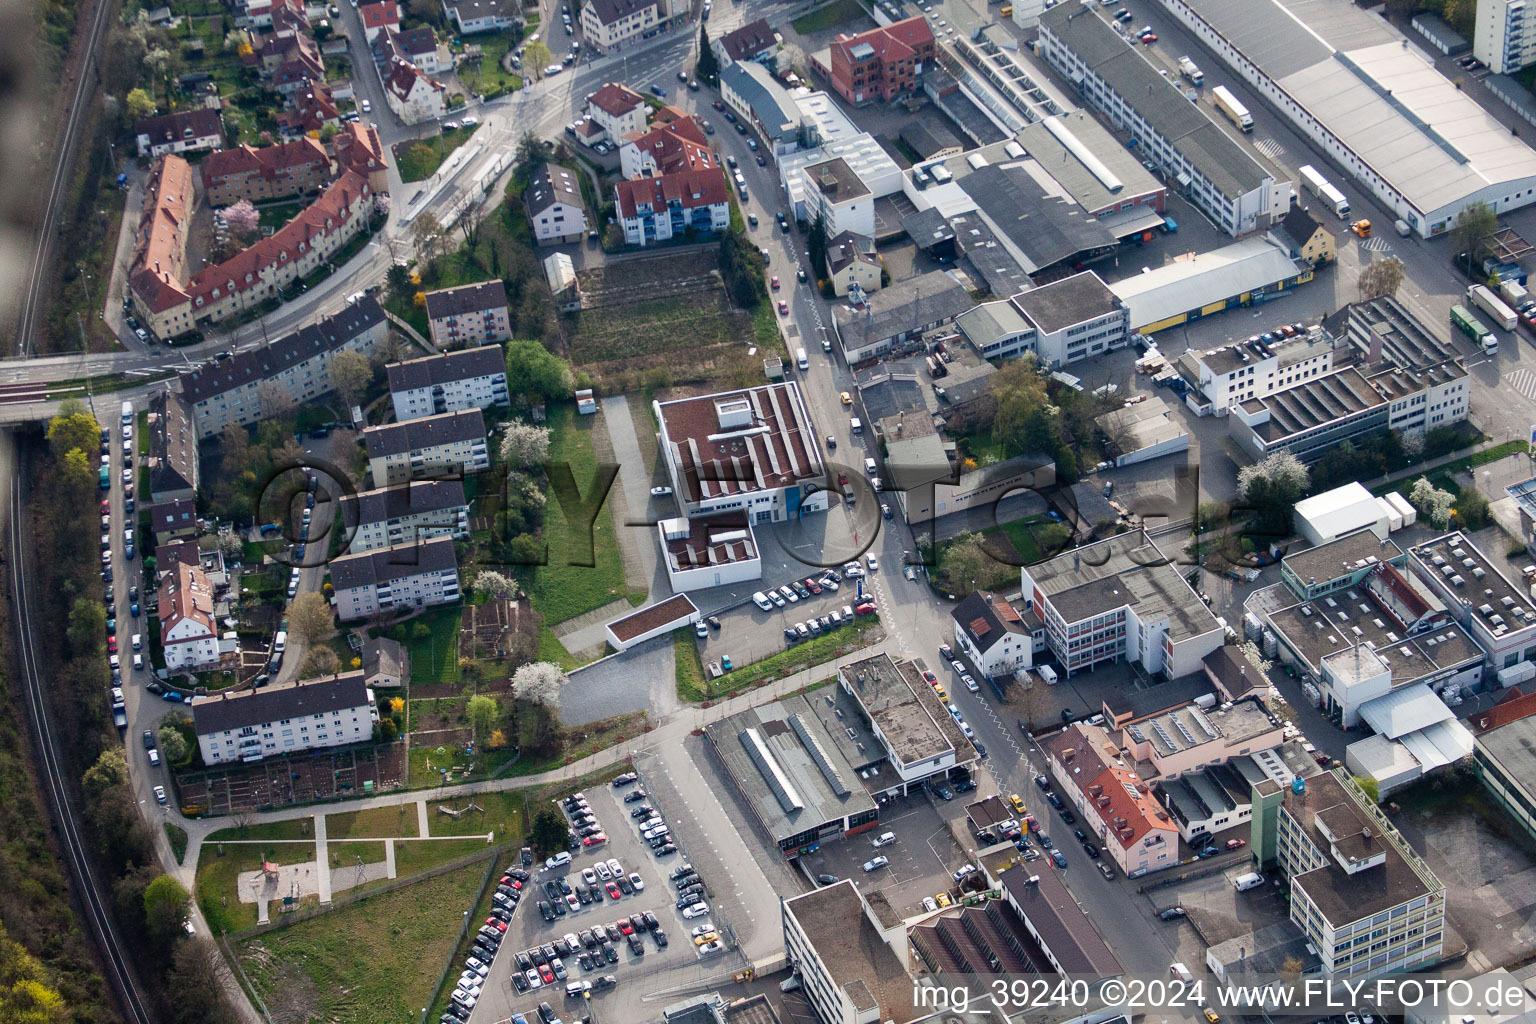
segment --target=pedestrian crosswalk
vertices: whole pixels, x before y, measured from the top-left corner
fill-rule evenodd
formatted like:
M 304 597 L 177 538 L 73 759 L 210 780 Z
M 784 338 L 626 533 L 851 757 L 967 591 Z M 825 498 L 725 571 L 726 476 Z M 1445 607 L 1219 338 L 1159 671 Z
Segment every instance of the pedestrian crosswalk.
M 1374 253 L 1391 253 L 1391 244 L 1387 239 L 1376 237 L 1371 237 L 1360 242 L 1360 249 Z
M 1517 392 L 1529 400 L 1536 401 L 1536 372 L 1526 369 L 1519 369 L 1505 375 L 1504 380 Z
M 1284 151 L 1283 146 L 1274 139 L 1266 137 L 1253 142 L 1254 148 L 1271 161 L 1279 161 Z

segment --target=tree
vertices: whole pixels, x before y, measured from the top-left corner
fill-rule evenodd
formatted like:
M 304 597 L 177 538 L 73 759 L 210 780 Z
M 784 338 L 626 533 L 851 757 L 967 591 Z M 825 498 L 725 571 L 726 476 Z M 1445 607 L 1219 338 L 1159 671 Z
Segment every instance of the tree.
M 75 598 L 72 603 L 66 633 L 72 649 L 78 651 L 98 650 L 102 643 L 101 638 L 104 634 L 106 619 L 105 609 L 101 603 L 90 596 L 82 595 Z
M 71 1019 L 70 1008 L 58 991 L 51 986 L 48 969 L 22 945 L 8 938 L 4 926 L 0 924 L 0 1020 L 22 1024 L 62 1024 Z
M 511 469 L 526 469 L 541 466 L 548 460 L 550 433 L 549 428 L 515 421 L 506 424 L 500 446 L 500 457 Z
M 472 588 L 477 592 L 492 597 L 509 596 L 517 592 L 517 586 L 510 579 L 501 573 L 489 570 L 483 570 L 476 577 Z
M 212 941 L 200 938 L 178 943 L 173 954 L 172 966 L 166 977 L 166 989 L 176 994 L 168 1024 L 234 1024 L 240 1019 L 228 1005 L 223 994 L 221 955 Z
M 72 449 L 64 457 L 58 471 L 58 480 L 64 492 L 69 495 L 71 504 L 78 505 L 83 503 L 84 495 L 89 493 L 96 480 L 97 469 L 91 458 L 84 450 Z
M 534 69 L 536 76 L 542 78 L 544 68 L 548 66 L 553 62 L 551 52 L 546 44 L 540 39 L 534 39 L 529 41 L 525 47 L 523 59 L 525 67 Z
M 318 592 L 308 592 L 297 596 L 288 609 L 289 632 L 307 647 L 322 643 L 334 633 L 334 620 L 328 604 Z
M 48 422 L 47 435 L 50 446 L 56 458 L 62 459 L 69 451 L 76 450 L 94 452 L 98 443 L 100 426 L 92 416 L 82 410 L 67 414 L 63 411 Z
M 1027 670 L 1021 670 L 1016 677 L 1017 686 L 1012 690 L 1012 697 L 1008 703 L 1017 713 L 1022 714 L 1026 728 L 1032 729 L 1040 718 L 1046 714 L 1050 703 L 1046 686 Z
M 696 65 L 695 72 L 697 78 L 713 86 L 717 85 L 720 71 L 718 59 L 712 48 L 708 34 L 707 25 L 701 24 L 699 40 L 699 57 Z
M 1486 202 L 1479 201 L 1469 205 L 1460 212 L 1452 226 L 1451 232 L 1456 251 L 1464 257 L 1467 276 L 1472 276 L 1474 267 L 1483 257 L 1487 241 L 1497 230 L 1497 215 Z
M 1308 468 L 1290 452 L 1274 452 L 1259 463 L 1243 468 L 1239 473 L 1238 482 L 1239 496 L 1247 510 L 1252 512 L 1261 533 L 1281 537 L 1290 535 L 1292 507 L 1308 491 L 1309 479 Z
M 141 88 L 132 88 L 124 98 L 125 108 L 129 118 L 135 121 L 152 116 L 156 110 L 156 106 L 152 98 Z
M 89 799 L 95 800 L 110 789 L 126 785 L 128 778 L 125 750 L 121 747 L 113 746 L 106 749 L 99 755 L 95 763 L 82 775 L 82 790 Z
M 1355 775 L 1353 781 L 1374 805 L 1380 803 L 1379 787 L 1377 780 L 1372 777 Z
M 818 281 L 828 277 L 826 257 L 827 241 L 826 227 L 822 216 L 818 209 L 810 224 L 807 236 L 807 249 L 812 268 Z
M 336 674 L 339 668 L 339 656 L 328 647 L 319 646 L 307 651 L 300 672 L 301 678 L 312 678 Z
M 529 130 L 522 133 L 516 145 L 514 162 L 520 173 L 526 174 L 535 166 L 544 161 L 546 153 L 543 141 L 533 132 Z
M 1490 519 L 1489 510 L 1489 503 L 1485 497 L 1475 489 L 1470 487 L 1461 489 L 1452 508 L 1458 526 L 1463 530 L 1476 531 L 1488 525 Z
M 1364 300 L 1393 296 L 1404 280 L 1405 268 L 1402 260 L 1396 257 L 1373 260 L 1361 271 L 1358 282 L 1360 298 Z
M 367 357 L 356 351 L 343 351 L 336 354 L 331 361 L 332 385 L 343 404 L 349 408 L 356 404 L 373 378 L 373 369 Z
M 257 395 L 263 418 L 269 420 L 279 418 L 292 409 L 295 403 L 288 390 L 276 381 L 264 379 L 257 387 Z
M 560 813 L 550 808 L 543 808 L 537 812 L 533 820 L 529 841 L 529 845 L 537 856 L 545 857 L 565 848 L 567 843 L 569 830 L 565 819 Z
M 157 732 L 157 739 L 161 754 L 169 765 L 178 765 L 186 761 L 189 755 L 189 746 L 184 734 L 178 729 L 171 725 L 162 725 Z
M 260 232 L 260 214 L 249 200 L 242 199 L 221 211 L 223 220 L 234 237 L 242 243 L 247 242 Z
M 411 236 L 418 253 L 425 259 L 429 266 L 434 263 L 443 243 L 444 233 L 435 214 L 430 211 L 423 211 L 411 224 Z
M 493 729 L 501 714 L 501 707 L 493 697 L 481 693 L 470 698 L 466 706 L 466 715 L 474 731 L 476 741 L 482 745 Z
M 1238 647 L 1241 654 L 1251 667 L 1266 679 L 1272 667 L 1272 663 L 1264 657 L 1259 647 L 1253 641 L 1246 641 Z
M 1448 491 L 1437 488 L 1425 477 L 1420 477 L 1415 482 L 1408 496 L 1409 502 L 1427 518 L 1435 528 L 1441 529 L 1448 525 L 1452 509 L 1457 497 Z
M 1018 569 L 1004 562 L 997 553 L 990 549 L 979 534 L 967 531 L 956 535 L 942 551 L 939 559 L 937 579 L 946 589 L 958 596 L 966 595 L 975 590 L 991 590 L 1005 588 L 1018 579 Z
M 567 683 L 565 672 L 552 661 L 532 661 L 512 673 L 512 695 L 516 698 L 554 710 L 560 708 L 560 688 Z
M 162 874 L 146 887 L 143 898 L 145 921 L 151 934 L 163 941 L 167 941 L 180 931 L 190 906 L 190 897 L 186 889 L 173 876 Z
M 572 393 L 573 383 L 570 367 L 564 360 L 552 354 L 536 341 L 514 340 L 507 344 L 507 361 L 509 386 L 528 403 L 540 403 L 568 397 Z

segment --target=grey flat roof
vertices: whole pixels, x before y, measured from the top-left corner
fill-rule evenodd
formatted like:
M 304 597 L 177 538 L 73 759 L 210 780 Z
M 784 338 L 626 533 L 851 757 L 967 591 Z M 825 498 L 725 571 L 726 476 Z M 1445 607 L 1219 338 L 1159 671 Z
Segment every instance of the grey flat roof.
M 913 1002 L 913 983 L 904 966 L 866 915 L 859 893 L 851 880 L 845 879 L 834 885 L 822 887 L 784 901 L 783 908 L 794 918 L 821 959 L 835 987 L 846 989 L 849 1000 L 862 1011 L 878 1007 L 878 1019 L 906 1022 L 919 1016 Z
M 1270 419 L 1256 427 L 1254 432 L 1271 443 L 1344 417 L 1387 404 L 1387 400 L 1372 386 L 1355 366 L 1347 366 L 1326 375 L 1301 382 L 1285 390 L 1243 403 L 1246 410 L 1250 405 L 1269 409 Z
M 981 348 L 1004 337 L 1015 336 L 1028 331 L 1031 326 L 1011 300 L 1002 299 L 980 304 L 956 318 L 956 325 L 974 346 Z
M 1476 738 L 1476 744 L 1482 748 L 1486 754 L 1500 763 L 1509 777 L 1520 780 L 1531 789 L 1536 790 L 1536 776 L 1536 716 L 1516 720 L 1479 734 Z
M 855 343 L 846 347 L 859 349 L 926 325 L 947 322 L 974 305 L 969 292 L 945 272 L 933 271 L 890 285 L 867 298 L 868 313 L 840 304 L 833 309 L 840 334 L 854 339 Z
M 1114 608 L 1131 605 L 1142 620 L 1168 617 L 1170 636 L 1176 641 L 1219 629 L 1212 611 L 1198 600 L 1178 570 L 1143 532 L 1128 532 L 1027 567 L 1029 577 L 1069 624 Z
M 848 751 L 856 752 L 855 740 L 848 740 L 844 722 L 829 715 L 831 726 L 823 719 L 824 702 L 796 696 L 743 711 L 706 726 L 707 734 L 737 786 L 762 824 L 778 842 L 829 822 L 876 808 L 864 786 Z M 800 806 L 786 808 L 776 795 L 775 785 L 758 765 L 742 735 L 751 729 L 781 771 Z M 813 738 L 840 782 L 833 781 L 819 766 L 817 751 L 803 743 L 796 721 Z M 879 749 L 874 737 L 855 730 L 869 751 Z
M 1270 614 L 1270 621 L 1292 647 L 1304 655 L 1315 669 L 1325 657 L 1349 651 L 1358 644 L 1370 643 L 1376 655 L 1391 669 L 1394 688 L 1407 685 L 1441 669 L 1480 661 L 1484 653 L 1454 621 L 1411 636 L 1404 635 L 1361 585 L 1311 602 L 1303 602 Z
M 1165 186 L 1088 111 L 1080 109 L 1027 125 L 1015 138 L 1043 170 L 1062 185 L 1089 213 L 1110 208 L 1129 198 L 1163 190 Z M 1084 162 L 1075 148 L 1068 143 L 1076 143 L 1113 176 L 1108 182 L 1096 167 Z
M 798 132 L 800 112 L 787 91 L 774 78 L 768 69 L 753 61 L 735 61 L 719 71 L 722 85 L 727 85 L 744 99 L 769 137 L 776 140 Z
M 1023 254 L 1028 263 L 1025 269 L 1033 273 L 1083 254 L 1118 245 L 1116 236 L 1075 202 L 1048 193 L 1023 167 L 988 165 L 959 180 L 960 186 L 975 202 L 979 211 Z
M 1491 605 L 1508 620 L 1512 630 L 1536 620 L 1536 607 L 1527 591 L 1512 584 L 1494 564 L 1463 533 L 1455 532 L 1410 547 L 1410 553 L 1422 560 L 1429 571 L 1439 571 L 1441 565 L 1434 562 L 1436 555 L 1466 578 L 1464 599 L 1472 602 L 1474 611 L 1484 604 Z M 1522 622 L 1509 613 L 1513 607 L 1525 608 L 1526 620 Z M 1481 569 L 1485 575 L 1480 579 L 1474 578 L 1473 569 Z
M 949 217 L 960 251 L 985 281 L 993 295 L 1008 296 L 1034 285 L 1029 273 L 1004 247 L 987 221 L 975 210 Z
M 1082 322 L 1101 317 L 1120 308 L 1120 300 L 1093 271 L 1085 271 L 1013 296 L 1013 301 L 1044 333 L 1055 333 Z
M 936 757 L 956 748 L 940 727 L 939 718 L 949 719 L 948 714 L 938 713 L 918 699 L 918 693 L 888 655 L 881 653 L 872 657 L 843 665 L 838 672 L 839 677 L 847 682 L 855 698 L 878 727 L 887 744 L 904 764 L 912 764 Z M 921 688 L 926 693 L 930 689 L 925 683 Z
M 1103 697 L 1102 705 L 1116 719 L 1128 716 L 1131 722 L 1145 719 L 1167 710 L 1188 705 L 1200 696 L 1213 693 L 1215 689 L 1203 673 L 1193 673 L 1187 676 L 1138 690 L 1120 690 Z
M 1304 582 L 1312 579 L 1322 584 L 1352 574 L 1373 560 L 1401 564 L 1405 554 L 1394 541 L 1380 539 L 1368 528 L 1319 546 L 1283 556 L 1282 564 Z

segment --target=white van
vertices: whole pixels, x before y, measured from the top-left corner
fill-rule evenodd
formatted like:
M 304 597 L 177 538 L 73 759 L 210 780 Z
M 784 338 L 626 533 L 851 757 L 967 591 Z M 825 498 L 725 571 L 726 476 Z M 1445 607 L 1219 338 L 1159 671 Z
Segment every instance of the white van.
M 1249 872 L 1236 877 L 1233 881 L 1234 888 L 1239 892 L 1246 891 L 1262 886 L 1264 882 L 1263 876 L 1256 872 Z
M 752 594 L 752 601 L 758 608 L 764 611 L 772 611 L 774 606 L 763 592 L 759 591 Z
M 809 366 L 807 353 L 805 349 L 802 347 L 797 349 L 796 355 L 797 365 L 799 369 L 803 371 L 808 370 Z
M 1185 964 L 1181 962 L 1175 962 L 1170 965 L 1170 976 L 1174 979 L 1185 984 L 1190 984 L 1194 982 L 1194 977 Z
M 896 839 L 894 832 L 888 831 L 882 834 L 873 840 L 872 845 L 876 848 L 880 848 L 894 843 Z
M 278 653 L 284 652 L 286 645 L 286 630 L 281 630 L 276 633 L 273 650 Z
M 868 457 L 864 460 L 864 468 L 866 472 L 872 476 L 877 473 L 878 468 L 876 461 L 872 458 Z
M 136 633 L 131 636 L 131 645 L 133 650 L 137 651 L 142 650 L 142 634 Z

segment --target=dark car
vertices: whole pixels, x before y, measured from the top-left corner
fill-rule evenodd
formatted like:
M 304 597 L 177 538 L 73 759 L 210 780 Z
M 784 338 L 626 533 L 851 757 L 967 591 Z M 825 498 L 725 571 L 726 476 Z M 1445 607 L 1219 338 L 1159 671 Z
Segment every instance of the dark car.
M 1083 848 L 1086 854 L 1091 858 L 1097 860 L 1100 855 L 1100 851 L 1098 847 L 1091 843 L 1084 843 Z
M 537 905 L 540 916 L 547 923 L 554 920 L 554 916 L 550 903 L 544 900 L 540 900 Z
M 668 947 L 668 939 L 666 933 L 659 928 L 653 930 L 653 937 L 658 948 L 663 949 Z
M 1068 825 L 1072 825 L 1076 823 L 1075 815 L 1069 810 L 1061 809 L 1060 814 L 1063 822 Z
M 624 800 L 625 803 L 630 803 L 642 800 L 647 796 L 646 792 L 642 789 L 637 789 L 625 795 Z
M 1186 916 L 1186 910 L 1181 906 L 1177 905 L 1173 905 L 1161 909 L 1158 913 L 1159 919 L 1165 921 L 1177 920 Z
M 603 950 L 603 957 L 609 965 L 617 963 L 619 958 L 616 949 L 611 945 L 606 945 Z

